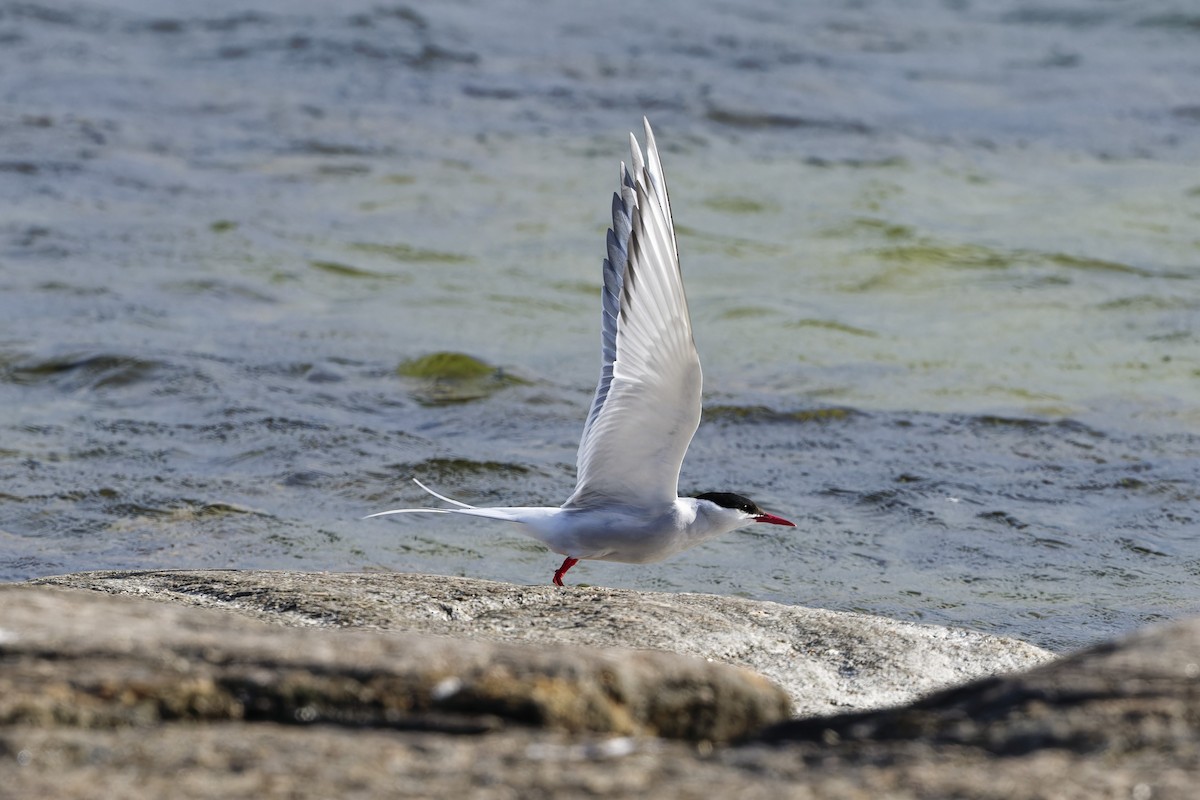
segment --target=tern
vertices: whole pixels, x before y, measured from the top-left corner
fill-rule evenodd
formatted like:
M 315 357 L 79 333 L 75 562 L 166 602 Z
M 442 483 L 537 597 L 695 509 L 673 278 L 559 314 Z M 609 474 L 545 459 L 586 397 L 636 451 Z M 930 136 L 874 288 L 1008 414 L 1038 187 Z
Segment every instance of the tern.
M 646 156 L 631 132 L 631 164 L 620 164 L 619 188 L 612 200 L 612 225 L 607 234 L 607 257 L 603 262 L 601 375 L 578 449 L 576 489 L 561 507 L 477 507 L 443 496 L 415 479 L 416 485 L 453 508 L 405 508 L 380 512 L 370 517 L 407 513 L 452 513 L 519 523 L 521 531 L 565 558 L 552 580 L 561 587 L 565 573 L 582 559 L 635 563 L 656 562 L 745 525 L 764 523 L 795 527 L 792 522 L 764 511 L 750 499 L 731 492 L 711 492 L 692 497 L 678 497 L 678 481 L 685 453 L 700 423 L 702 376 L 686 300 L 666 183 L 651 126 L 644 118 Z

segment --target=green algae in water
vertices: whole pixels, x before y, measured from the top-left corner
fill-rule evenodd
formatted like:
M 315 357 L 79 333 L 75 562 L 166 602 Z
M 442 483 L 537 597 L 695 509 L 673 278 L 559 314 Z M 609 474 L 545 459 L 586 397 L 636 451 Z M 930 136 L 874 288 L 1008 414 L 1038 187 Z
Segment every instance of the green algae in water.
M 778 313 L 772 309 L 758 306 L 740 306 L 723 311 L 719 316 L 720 319 L 734 320 L 741 319 L 754 319 L 769 316 Z
M 751 198 L 736 196 L 716 196 L 702 201 L 705 206 L 716 211 L 733 214 L 755 214 L 776 209 L 766 204 Z
M 352 249 L 369 254 L 383 256 L 402 263 L 466 263 L 472 261 L 471 257 L 463 254 L 414 247 L 403 243 L 393 244 L 385 244 L 365 242 L 359 242 L 351 245 Z
M 472 356 L 461 353 L 442 351 L 402 362 L 397 368 L 397 373 L 403 377 L 421 381 L 423 385 L 412 392 L 412 397 L 424 405 L 440 405 L 467 402 L 485 398 L 504 388 L 515 385 L 526 385 L 526 381 Z
M 422 471 L 428 470 L 439 474 L 462 475 L 493 474 L 503 472 L 515 472 L 523 474 L 530 472 L 528 468 L 517 463 L 493 461 L 479 461 L 461 458 L 431 458 L 421 462 L 419 466 Z
M 443 351 L 402 362 L 396 370 L 401 376 L 434 380 L 464 380 L 475 379 L 493 374 L 497 368 L 466 354 Z
M 818 235 L 827 238 L 845 238 L 856 239 L 867 236 L 892 240 L 910 240 L 916 238 L 916 233 L 911 227 L 900 224 L 892 223 L 882 219 L 867 217 L 859 217 L 847 223 L 832 226 L 818 232 Z
M 119 388 L 153 380 L 166 365 L 160 361 L 118 354 L 100 353 L 93 354 L 65 355 L 37 361 L 17 363 L 6 369 L 3 376 L 6 381 L 19 385 L 34 385 L 53 383 L 68 391 L 91 389 Z
M 862 414 L 850 408 L 834 407 L 780 411 L 764 406 L 751 406 L 719 405 L 704 408 L 704 420 L 709 421 L 725 421 L 741 423 L 778 423 L 782 422 L 805 423 L 818 423 L 842 421 Z
M 1053 253 L 1046 256 L 1049 261 L 1060 266 L 1072 269 L 1108 272 L 1147 277 L 1154 277 L 1155 273 L 1152 271 L 1126 264 L 1102 259 L 1075 256 L 1063 253 Z
M 317 270 L 342 277 L 357 278 L 370 278 L 375 279 L 397 277 L 333 261 L 314 260 L 309 262 L 310 266 Z
M 982 246 L 971 244 L 942 244 L 927 239 L 912 244 L 883 248 L 872 251 L 879 259 L 887 262 L 910 265 L 953 266 L 984 268 L 1004 268 L 1011 265 L 1012 258 L 1002 253 Z
M 468 477 L 509 474 L 526 474 L 530 472 L 528 467 L 515 463 L 490 460 L 480 461 L 462 458 L 430 458 L 415 464 L 402 465 L 402 471 L 405 476 L 411 475 L 440 481 Z
M 857 336 L 873 338 L 878 338 L 878 334 L 873 331 L 831 320 L 807 318 L 784 323 L 786 328 L 815 328 Z

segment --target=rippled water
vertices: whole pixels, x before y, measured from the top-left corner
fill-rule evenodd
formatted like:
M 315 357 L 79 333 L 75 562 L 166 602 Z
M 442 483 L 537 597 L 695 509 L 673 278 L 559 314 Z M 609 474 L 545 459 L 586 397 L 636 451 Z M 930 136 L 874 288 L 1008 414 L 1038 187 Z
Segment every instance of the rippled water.
M 970 626 L 1067 649 L 1151 620 L 1200 611 L 1200 223 L 1200 16 L 1189 2 L 813 3 L 776 2 L 639 4 L 215 2 L 131 2 L 0 5 L 0 579 L 87 569 L 208 566 L 429 571 L 526 582 L 547 581 L 558 559 L 500 525 L 445 518 L 359 521 L 363 513 L 420 501 L 411 474 L 471 503 L 559 503 L 571 490 L 576 442 L 598 369 L 597 288 L 607 210 L 626 133 L 650 115 L 664 153 L 706 384 L 706 419 L 684 467 L 683 490 L 737 489 L 801 524 L 795 533 L 749 529 L 656 566 L 581 564 L 571 574 L 580 583 L 725 593 Z M 491 366 L 455 380 L 429 378 L 438 353 L 464 353 Z

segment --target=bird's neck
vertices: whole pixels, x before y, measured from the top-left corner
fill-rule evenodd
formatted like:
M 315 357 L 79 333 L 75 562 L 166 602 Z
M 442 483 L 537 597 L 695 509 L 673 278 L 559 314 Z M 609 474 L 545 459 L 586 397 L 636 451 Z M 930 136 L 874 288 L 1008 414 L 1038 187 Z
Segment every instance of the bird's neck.
M 708 501 L 689 497 L 680 497 L 675 500 L 676 513 L 691 544 L 696 544 L 721 535 L 742 526 L 744 522 L 741 514 L 718 506 Z

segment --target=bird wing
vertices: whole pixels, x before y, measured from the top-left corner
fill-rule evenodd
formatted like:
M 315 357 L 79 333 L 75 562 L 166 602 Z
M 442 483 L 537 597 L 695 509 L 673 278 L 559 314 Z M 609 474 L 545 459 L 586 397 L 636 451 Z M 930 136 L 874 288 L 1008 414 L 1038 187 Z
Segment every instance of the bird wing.
M 585 507 L 612 502 L 654 508 L 676 500 L 681 463 L 701 417 L 701 367 L 693 339 L 666 185 L 652 130 L 645 121 L 646 158 L 631 133 L 631 170 L 622 163 L 620 191 L 613 196 L 613 224 L 607 235 L 607 257 L 603 263 L 602 318 L 602 371 L 578 451 L 576 490 L 562 507 Z

